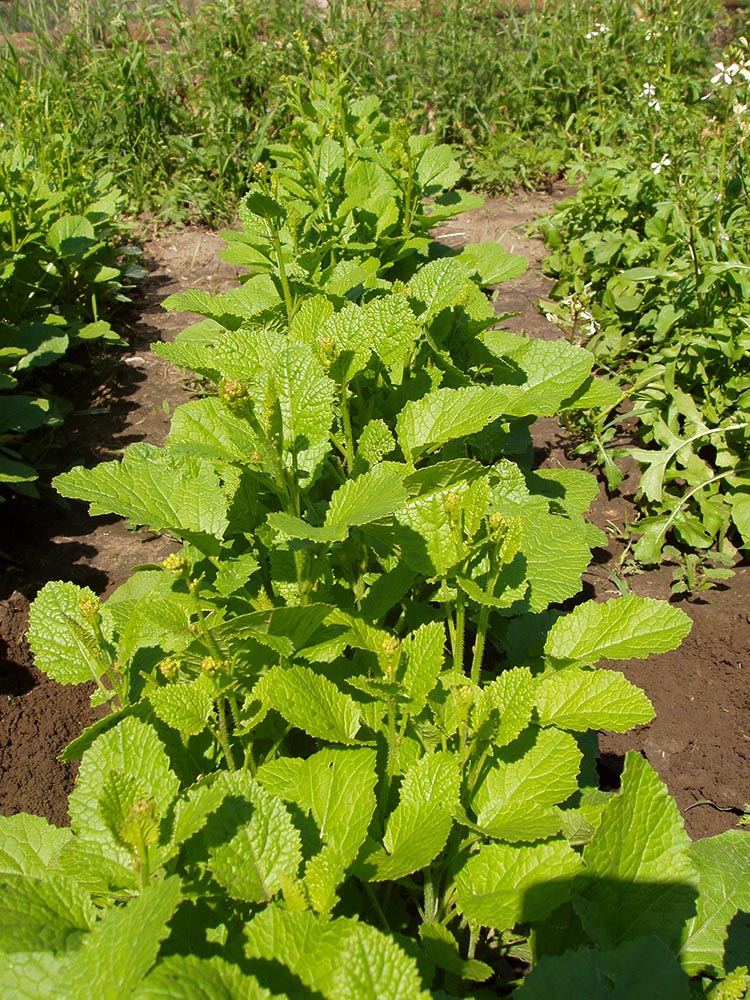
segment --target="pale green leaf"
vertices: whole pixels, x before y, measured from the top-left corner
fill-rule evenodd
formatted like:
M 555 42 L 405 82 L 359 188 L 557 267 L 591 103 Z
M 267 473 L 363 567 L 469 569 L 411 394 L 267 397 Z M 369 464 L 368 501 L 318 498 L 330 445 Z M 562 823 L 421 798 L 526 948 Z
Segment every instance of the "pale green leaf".
M 61 984 L 62 969 L 64 965 L 64 957 L 55 955 L 49 952 L 18 952 L 7 956 L 0 963 L 0 995 L 17 1000 L 60 1000 L 66 996 L 62 991 Z
M 564 401 L 575 393 L 589 376 L 593 363 L 593 355 L 587 350 L 570 344 L 562 339 L 547 341 L 536 338 L 522 338 L 504 331 L 494 330 L 484 334 L 485 345 L 501 358 L 510 357 L 523 369 L 527 377 L 523 385 L 506 387 L 507 397 L 503 410 L 507 415 L 519 417 L 530 415 L 553 416 L 560 410 Z
M 491 682 L 476 692 L 470 719 L 470 731 L 473 736 L 498 748 L 505 746 L 517 738 L 530 722 L 535 701 L 536 683 L 528 668 L 520 667 L 505 670 Z
M 70 841 L 72 834 L 68 828 L 58 828 L 52 825 L 43 817 L 21 813 L 7 817 L 0 817 L 0 875 L 21 874 L 35 878 L 43 878 L 52 862 L 56 859 L 63 846 Z
M 410 569 L 429 578 L 447 576 L 465 556 L 464 546 L 456 531 L 445 502 L 449 494 L 456 491 L 446 490 L 415 497 L 402 506 L 395 516 L 396 524 L 395 537 L 400 547 L 403 560 Z
M 147 697 L 152 706 L 157 717 L 186 737 L 196 735 L 204 731 L 212 714 L 217 693 L 216 685 L 210 677 L 202 674 L 187 683 L 168 684 L 160 687 L 152 686 L 147 693 Z
M 407 493 L 402 481 L 403 477 L 390 463 L 386 465 L 378 465 L 354 479 L 349 480 L 332 494 L 325 521 L 327 526 L 349 526 L 366 524 L 392 514 L 407 498 Z
M 111 617 L 105 606 L 99 606 L 99 600 L 91 590 L 66 582 L 49 582 L 40 590 L 30 608 L 28 638 L 37 666 L 53 679 L 65 684 L 83 683 L 99 677 L 104 673 L 107 654 L 102 648 L 94 623 L 79 610 L 81 605 L 99 607 L 97 614 L 104 639 L 111 640 L 113 632 Z
M 382 849 L 376 850 L 364 859 L 364 867 L 371 881 L 400 878 L 429 865 L 444 847 L 453 824 L 452 814 L 458 804 L 460 777 L 457 760 L 449 753 L 442 752 L 422 757 L 406 771 L 400 790 L 399 803 L 388 819 Z
M 92 469 L 77 468 L 56 478 L 53 483 L 64 496 L 89 501 L 91 515 L 115 513 L 155 530 L 168 529 L 184 537 L 198 542 L 206 535 L 221 539 L 228 525 L 227 500 L 218 475 L 208 460 L 190 456 L 173 455 L 152 445 L 137 443 L 128 448 L 121 462 L 103 463 Z
M 257 440 L 248 422 L 233 414 L 215 396 L 191 401 L 177 408 L 172 416 L 171 425 L 167 443 L 170 453 L 193 455 L 216 461 L 247 463 L 250 455 L 258 449 Z
M 259 686 L 261 696 L 266 703 L 277 711 L 290 723 L 314 737 L 342 743 L 353 743 L 360 726 L 360 712 L 355 702 L 327 678 L 304 666 L 294 666 L 288 669 L 274 668 L 265 675 Z
M 678 646 L 691 629 L 691 620 L 683 611 L 664 602 L 631 594 L 604 603 L 586 602 L 555 623 L 549 633 L 545 646 L 545 654 L 556 660 L 588 665 L 603 659 L 621 659 L 642 658 L 673 649 Z
M 437 967 L 445 970 L 468 980 L 480 982 L 485 981 L 493 975 L 493 968 L 486 963 L 473 959 L 463 959 L 460 954 L 458 943 L 449 929 L 442 924 L 435 922 L 422 923 L 419 929 L 420 940 L 427 954 Z
M 455 187 L 462 175 L 462 169 L 455 153 L 451 147 L 445 144 L 428 147 L 419 160 L 416 171 L 418 181 L 423 186 L 423 196 L 431 196 L 443 190 Z
M 562 955 L 545 956 L 525 979 L 522 986 L 512 995 L 519 1000 L 688 1000 L 692 996 L 688 979 L 665 944 L 656 937 L 641 937 L 636 940 L 627 942 L 612 951 L 586 950 L 566 952 Z
M 506 251 L 502 245 L 495 242 L 471 243 L 461 250 L 457 258 L 464 266 L 468 274 L 482 286 L 494 285 L 511 280 L 525 273 L 528 268 L 528 261 L 525 257 Z
M 458 908 L 473 927 L 486 926 L 508 931 L 518 923 L 542 920 L 570 897 L 573 880 L 583 866 L 580 857 L 565 841 L 557 840 L 533 845 L 485 844 L 466 863 L 456 875 L 457 899 Z
M 95 909 L 89 898 L 89 893 L 74 880 L 47 874 L 43 880 L 19 875 L 0 876 L 0 952 L 45 951 L 62 952 L 76 949 L 83 935 L 94 925 Z
M 507 398 L 504 388 L 496 387 L 469 386 L 456 389 L 440 388 L 433 390 L 418 400 L 407 402 L 397 420 L 396 430 L 400 445 L 406 454 L 414 458 L 423 452 L 452 440 L 476 433 L 503 414 L 503 406 Z
M 604 808 L 600 824 L 590 843 L 584 849 L 585 875 L 581 877 L 574 899 L 575 908 L 588 934 L 599 947 L 607 948 L 644 935 L 653 934 L 661 938 L 671 947 L 679 944 L 685 923 L 695 914 L 696 887 L 697 879 L 689 851 L 690 842 L 676 805 L 656 773 L 643 758 L 632 752 L 627 754 L 621 790 Z
M 421 989 L 420 978 L 415 961 L 405 954 L 393 938 L 353 919 L 339 918 L 331 921 L 319 919 L 309 912 L 291 912 L 269 905 L 246 926 L 248 958 L 277 963 L 287 968 L 308 987 L 327 1000 L 429 1000 L 429 994 Z
M 689 855 L 698 872 L 700 893 L 697 903 L 697 913 L 689 921 L 684 933 L 679 954 L 683 968 L 692 977 L 703 971 L 713 977 L 724 975 L 724 950 L 729 924 L 739 909 L 750 913 L 750 835 L 744 830 L 728 830 L 720 835 L 695 842 L 689 847 Z
M 473 798 L 472 807 L 477 817 L 477 824 L 491 836 L 510 841 L 529 841 L 556 834 L 560 829 L 559 812 L 553 808 L 563 802 L 578 789 L 578 776 L 582 755 L 575 740 L 571 735 L 552 728 L 539 730 L 535 728 L 528 730 L 513 743 L 497 752 L 491 766 Z
M 653 707 L 645 694 L 617 671 L 584 669 L 576 667 L 569 667 L 547 673 L 537 682 L 536 699 L 539 722 L 543 725 L 554 725 L 559 728 L 579 732 L 590 730 L 607 730 L 623 733 L 637 725 L 645 725 L 654 718 Z
M 94 929 L 83 940 L 80 949 L 67 960 L 63 972 L 60 1000 L 81 1000 L 84 996 L 100 1000 L 130 1000 L 133 991 L 152 966 L 158 953 L 161 941 L 168 935 L 168 924 L 180 900 L 180 882 L 173 877 L 149 884 L 141 895 L 122 906 L 110 909 Z
M 408 285 L 411 295 L 423 304 L 424 312 L 421 318 L 428 325 L 442 310 L 460 303 L 467 288 L 472 284 L 463 265 L 454 258 L 443 258 L 429 263 L 418 270 Z
M 272 1000 L 276 995 L 263 988 L 253 976 L 246 975 L 236 966 L 218 957 L 201 959 L 193 955 L 170 955 L 153 969 L 132 996 L 132 1000 Z
M 319 828 L 321 840 L 336 847 L 342 866 L 347 867 L 354 861 L 367 833 L 376 804 L 374 790 L 377 779 L 375 751 L 367 748 L 349 749 L 324 749 L 305 760 L 297 774 L 295 801 L 304 809 L 311 812 Z
M 423 625 L 404 640 L 402 647 L 403 672 L 399 679 L 410 700 L 410 710 L 415 715 L 419 714 L 426 704 L 428 696 L 435 687 L 444 662 L 445 632 L 444 624 L 440 622 L 431 622 Z
M 130 716 L 120 722 L 117 726 L 100 736 L 84 754 L 80 765 L 77 784 L 69 799 L 69 810 L 72 828 L 79 837 L 100 842 L 102 854 L 126 866 L 132 865 L 132 856 L 127 850 L 117 844 L 100 812 L 99 805 L 109 774 L 118 771 L 129 776 L 137 785 L 140 799 L 152 804 L 157 816 L 164 817 L 178 793 L 179 781 L 170 768 L 170 763 L 161 741 L 152 727 Z
M 245 772 L 223 772 L 217 782 L 227 795 L 241 797 L 252 805 L 250 817 L 237 831 L 232 838 L 210 849 L 209 871 L 233 898 L 258 903 L 269 901 L 280 889 L 285 879 L 294 879 L 302 860 L 300 835 L 283 803 L 268 792 Z

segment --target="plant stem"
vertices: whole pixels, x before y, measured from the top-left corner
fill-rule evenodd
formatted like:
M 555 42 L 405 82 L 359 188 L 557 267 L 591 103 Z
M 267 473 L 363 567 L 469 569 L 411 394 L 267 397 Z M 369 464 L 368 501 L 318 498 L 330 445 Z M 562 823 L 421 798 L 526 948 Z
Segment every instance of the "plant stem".
M 347 469 L 350 475 L 354 464 L 354 445 L 350 411 L 348 402 L 347 387 L 345 383 L 341 389 L 341 406 L 342 420 L 345 438 L 345 450 Z
M 231 771 L 237 770 L 229 738 L 226 714 L 226 699 L 221 695 L 217 700 L 216 704 L 219 723 L 218 737 L 218 741 L 222 749 L 228 769 Z
M 474 686 L 478 685 L 486 638 L 486 634 L 489 620 L 489 605 L 483 605 L 480 611 L 475 642 L 474 646 L 471 670 L 471 681 Z

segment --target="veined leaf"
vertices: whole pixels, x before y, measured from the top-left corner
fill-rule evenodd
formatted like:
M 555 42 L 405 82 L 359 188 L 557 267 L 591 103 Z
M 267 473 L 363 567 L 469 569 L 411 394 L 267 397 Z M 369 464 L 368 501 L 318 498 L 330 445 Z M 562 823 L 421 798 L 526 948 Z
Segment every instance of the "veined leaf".
M 177 795 L 180 783 L 172 771 L 162 743 L 153 728 L 133 717 L 124 718 L 114 729 L 100 735 L 82 757 L 77 784 L 69 799 L 69 809 L 72 828 L 79 837 L 100 842 L 102 854 L 127 867 L 132 864 L 132 854 L 117 843 L 100 811 L 100 800 L 110 773 L 117 772 L 128 775 L 137 785 L 141 801 L 152 804 L 156 816 L 164 817 Z
M 8 875 L 0 878 L 0 953 L 26 952 L 75 950 L 84 934 L 92 927 L 95 921 L 95 910 L 88 892 L 74 880 L 47 874 L 44 880 L 17 875 Z
M 429 993 L 422 991 L 420 978 L 415 961 L 405 954 L 393 938 L 353 919 L 321 920 L 309 912 L 291 912 L 269 905 L 246 926 L 247 939 L 246 954 L 251 961 L 255 958 L 282 964 L 306 985 L 327 1000 L 429 1000 Z
M 214 396 L 186 403 L 176 409 L 173 415 L 167 443 L 170 453 L 199 456 L 214 461 L 237 462 L 247 462 L 250 455 L 257 450 L 257 441 L 248 423 L 233 414 Z
M 689 851 L 690 843 L 676 805 L 658 776 L 640 755 L 627 753 L 621 791 L 603 809 L 601 823 L 583 853 L 586 869 L 576 889 L 574 906 L 587 932 L 599 947 L 607 948 L 649 934 L 659 936 L 669 947 L 678 946 L 686 922 L 694 915 L 698 881 Z
M 65 844 L 70 841 L 72 834 L 68 828 L 58 828 L 50 824 L 43 817 L 21 813 L 8 817 L 0 817 L 0 876 L 18 874 L 33 878 L 43 878 Z
M 528 268 L 528 260 L 523 256 L 506 251 L 502 245 L 495 242 L 471 243 L 462 249 L 457 258 L 471 276 L 483 287 L 494 285 L 511 280 L 525 273 Z
M 508 386 L 508 398 L 503 411 L 511 416 L 540 415 L 555 415 L 561 408 L 563 402 L 573 395 L 589 377 L 594 358 L 591 352 L 562 340 L 547 341 L 536 338 L 525 338 L 499 330 L 486 332 L 483 339 L 487 347 L 500 358 L 509 357 L 523 369 L 527 376 L 526 382 L 519 386 Z
M 174 455 L 151 445 L 136 443 L 126 451 L 121 462 L 103 463 L 92 469 L 77 468 L 55 478 L 54 485 L 64 496 L 89 501 L 91 515 L 115 513 L 156 530 L 167 529 L 200 545 L 206 536 L 221 538 L 228 525 L 227 502 L 218 474 L 207 460 L 191 456 Z
M 66 582 L 49 582 L 39 592 L 30 609 L 28 639 L 37 666 L 53 679 L 65 684 L 83 683 L 102 676 L 109 657 L 108 650 L 102 648 L 99 635 L 107 642 L 113 638 L 112 616 L 91 590 Z M 92 614 L 85 613 L 87 605 L 93 609 Z
M 544 674 L 539 680 L 536 689 L 536 699 L 539 721 L 542 725 L 554 725 L 559 728 L 579 732 L 604 729 L 616 732 L 625 732 L 637 725 L 644 725 L 654 718 L 653 707 L 645 694 L 617 671 L 582 669 L 574 666 Z
M 498 748 L 505 746 L 517 738 L 530 723 L 536 695 L 537 684 L 528 668 L 520 667 L 505 670 L 491 682 L 476 692 L 470 718 L 470 731 L 473 736 Z
M 424 196 L 433 195 L 441 191 L 455 187 L 462 175 L 461 166 L 452 148 L 445 144 L 428 147 L 422 155 L 417 165 L 416 172 L 418 180 L 422 186 Z
M 529 730 L 515 742 L 497 751 L 493 764 L 476 792 L 472 804 L 479 825 L 491 836 L 514 842 L 535 840 L 558 834 L 561 824 L 559 812 L 554 808 L 575 792 L 582 755 L 574 738 L 568 734 L 552 728 Z
M 697 901 L 697 914 L 690 919 L 683 935 L 679 955 L 683 969 L 692 977 L 703 972 L 715 977 L 724 975 L 724 950 L 729 924 L 739 909 L 750 913 L 750 836 L 743 830 L 729 830 L 720 835 L 695 842 L 689 848 L 690 858 L 698 873 L 700 894 Z
M 542 920 L 570 897 L 573 879 L 583 869 L 580 857 L 566 841 L 556 840 L 545 843 L 525 846 L 513 846 L 509 844 L 485 844 L 466 863 L 456 875 L 457 899 L 458 908 L 473 927 L 487 926 L 507 931 L 519 923 Z
M 443 258 L 429 263 L 419 269 L 412 279 L 409 286 L 411 295 L 424 305 L 424 313 L 420 318 L 427 325 L 444 309 L 462 303 L 463 296 L 472 284 L 463 265 L 456 258 Z
M 325 519 L 326 526 L 349 526 L 366 524 L 391 514 L 407 500 L 407 493 L 403 483 L 403 477 L 393 466 L 393 462 L 386 465 L 375 465 L 372 469 L 349 481 L 333 493 Z
M 236 966 L 216 956 L 208 959 L 201 959 L 194 955 L 170 955 L 153 969 L 132 996 L 132 1000 L 273 1000 L 278 994 L 272 994 L 258 983 L 255 977 L 246 975 Z
M 397 420 L 397 434 L 400 444 L 406 455 L 415 458 L 424 451 L 450 441 L 476 433 L 504 413 L 502 406 L 506 398 L 504 390 L 493 387 L 469 386 L 457 389 L 447 388 L 435 389 L 416 401 L 409 401 L 404 407 Z
M 146 693 L 157 717 L 186 737 L 203 732 L 213 711 L 214 703 L 218 693 L 215 682 L 203 673 L 188 683 L 167 684 L 159 687 L 154 686 Z
M 274 668 L 265 675 L 259 685 L 262 699 L 291 723 L 314 737 L 341 743 L 354 743 L 361 722 L 359 709 L 351 697 L 343 692 L 330 680 L 307 667 L 294 666 L 288 669 Z
M 299 769 L 297 776 L 295 801 L 304 809 L 311 812 L 319 828 L 321 840 L 336 847 L 342 866 L 347 867 L 354 861 L 365 838 L 376 804 L 374 790 L 377 779 L 375 751 L 367 748 L 347 749 L 324 749 L 308 758 Z
M 268 902 L 280 890 L 284 881 L 295 877 L 302 860 L 300 835 L 283 803 L 268 792 L 245 772 L 222 772 L 216 783 L 229 797 L 239 797 L 252 805 L 250 815 L 233 836 L 215 847 L 209 847 L 209 868 L 212 874 L 233 898 L 257 903 Z
M 557 621 L 549 632 L 545 646 L 545 654 L 555 660 L 587 666 L 602 659 L 624 659 L 641 658 L 676 648 L 689 631 L 692 623 L 684 612 L 663 602 L 630 594 L 604 603 L 587 602 Z
M 401 787 L 399 804 L 389 818 L 383 840 L 383 850 L 379 849 L 366 856 L 362 867 L 372 881 L 400 878 L 429 865 L 444 847 L 453 824 L 452 814 L 458 803 L 460 780 L 457 760 L 448 753 L 441 752 L 423 757 L 407 770 Z
M 483 982 L 493 975 L 492 967 L 483 962 L 473 959 L 464 959 L 460 956 L 458 943 L 449 929 L 442 924 L 435 922 L 427 922 L 420 926 L 419 933 L 422 944 L 429 957 L 438 967 L 461 977 L 472 981 Z
M 444 663 L 445 628 L 442 622 L 432 622 L 423 625 L 404 640 L 402 656 L 403 672 L 399 679 L 410 699 L 410 711 L 417 716 L 425 706 L 428 696 L 435 687 Z
M 523 985 L 513 995 L 518 1000 L 571 1000 L 571 984 L 574 984 L 576 1000 L 665 1000 L 688 1000 L 692 996 L 688 979 L 663 941 L 655 937 L 644 936 L 636 940 L 627 942 L 612 951 L 585 949 L 578 951 L 566 951 L 563 955 L 545 956 L 525 979 Z

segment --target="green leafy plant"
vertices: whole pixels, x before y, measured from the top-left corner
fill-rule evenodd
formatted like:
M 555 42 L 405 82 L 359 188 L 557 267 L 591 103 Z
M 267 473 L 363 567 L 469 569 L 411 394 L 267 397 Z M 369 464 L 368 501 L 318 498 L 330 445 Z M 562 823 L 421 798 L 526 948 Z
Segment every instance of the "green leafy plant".
M 34 494 L 37 471 L 26 459 L 26 433 L 59 424 L 70 404 L 54 396 L 40 381 L 41 370 L 62 362 L 72 351 L 95 342 L 120 343 L 120 338 L 104 317 L 114 304 L 126 301 L 125 287 L 145 272 L 132 260 L 139 253 L 135 248 L 117 246 L 124 232 L 114 219 L 122 204 L 122 195 L 113 184 L 111 175 L 103 175 L 91 183 L 70 163 L 69 148 L 62 136 L 57 136 L 58 167 L 62 182 L 56 185 L 22 146 L 10 145 L 0 150 L 0 482 L 19 492 Z
M 657 562 L 671 531 L 682 546 L 705 551 L 714 545 L 729 558 L 748 543 L 748 392 L 746 298 L 750 294 L 745 177 L 747 149 L 748 56 L 746 46 L 731 50 L 713 78 L 713 119 L 684 108 L 669 89 L 659 93 L 651 84 L 643 84 L 640 96 L 645 125 L 640 157 L 616 157 L 592 171 L 577 197 L 563 204 L 544 228 L 552 253 L 547 266 L 558 277 L 553 292 L 560 305 L 544 307 L 567 328 L 572 339 L 589 344 L 604 371 L 620 375 L 627 385 L 619 402 L 592 416 L 590 452 L 597 454 L 614 489 L 622 478 L 613 458 L 627 453 L 643 467 L 638 498 L 645 515 L 635 527 L 642 537 L 633 551 L 644 564 Z M 635 420 L 644 447 L 622 447 L 619 429 L 623 419 Z
M 689 997 L 691 976 L 723 977 L 725 929 L 750 900 L 735 872 L 749 865 L 747 838 L 738 831 L 692 846 L 663 784 L 642 758 L 629 755 L 620 793 L 599 792 L 595 769 L 597 729 L 624 731 L 654 715 L 646 695 L 599 661 L 647 655 L 675 647 L 690 628 L 683 611 L 633 595 L 563 613 L 559 604 L 575 596 L 598 534 L 583 518 L 597 487 L 587 472 L 530 469 L 528 425 L 534 417 L 610 397 L 611 388 L 591 377 L 592 355 L 573 344 L 533 342 L 501 330 L 480 287 L 522 267 L 499 247 L 479 245 L 448 256 L 428 242 L 417 211 L 404 231 L 404 209 L 433 151 L 415 144 L 372 220 L 340 207 L 319 219 L 320 202 L 292 183 L 291 156 L 243 203 L 243 230 L 229 249 L 251 255 L 256 271 L 238 288 L 218 297 L 189 292 L 172 300 L 205 316 L 159 352 L 214 382 L 217 392 L 176 409 L 165 446 L 132 445 L 120 461 L 71 471 L 55 480 L 63 494 L 176 536 L 184 545 L 160 565 L 140 567 L 106 602 L 71 582 L 48 583 L 32 605 L 29 636 L 38 666 L 65 684 L 93 679 L 110 712 L 69 746 L 64 756 L 81 761 L 68 831 L 24 815 L 0 821 L 2 987 L 11 994 L 63 998 L 96 992 L 106 997 L 214 996 L 424 999 L 476 996 L 482 982 L 496 995 L 548 996 L 551 983 L 606 982 L 628 973 L 616 996 L 641 998 L 645 981 L 666 996 Z M 382 132 L 383 153 L 372 147 L 362 104 L 356 107 L 337 184 L 367 201 L 366 157 L 386 165 L 392 136 Z M 521 960 L 534 967 L 522 986 L 513 970 Z M 394 239 L 376 223 L 384 214 L 397 228 Z M 319 248 L 320 224 L 331 237 Z

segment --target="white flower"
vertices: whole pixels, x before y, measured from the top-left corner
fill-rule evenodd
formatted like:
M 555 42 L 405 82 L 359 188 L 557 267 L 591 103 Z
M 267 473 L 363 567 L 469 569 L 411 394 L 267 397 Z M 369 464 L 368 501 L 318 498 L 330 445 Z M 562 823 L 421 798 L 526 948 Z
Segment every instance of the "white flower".
M 595 38 L 606 33 L 610 30 L 607 26 L 602 23 L 597 21 L 594 26 L 594 29 L 586 34 L 584 37 L 588 40 Z
M 726 67 L 721 61 L 714 64 L 717 72 L 711 79 L 711 84 L 718 84 L 727 85 L 731 84 L 734 76 L 741 70 L 737 63 L 733 63 Z
M 648 107 L 654 111 L 659 112 L 661 108 L 660 102 L 656 99 L 652 99 L 648 101 Z
M 732 109 L 734 113 L 738 118 L 748 113 L 749 107 L 747 104 L 743 104 L 736 100 L 735 100 L 733 104 Z
M 642 98 L 655 98 L 656 90 L 655 86 L 645 81 L 642 85 L 642 90 L 639 96 Z
M 671 165 L 671 160 L 669 156 L 665 154 L 660 161 L 650 163 L 651 169 L 656 176 L 661 172 L 664 167 Z

